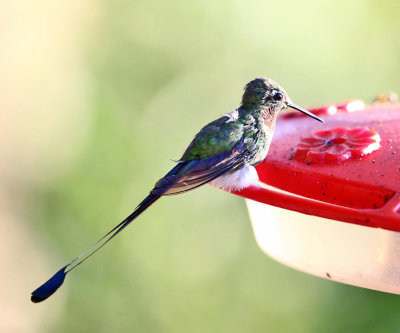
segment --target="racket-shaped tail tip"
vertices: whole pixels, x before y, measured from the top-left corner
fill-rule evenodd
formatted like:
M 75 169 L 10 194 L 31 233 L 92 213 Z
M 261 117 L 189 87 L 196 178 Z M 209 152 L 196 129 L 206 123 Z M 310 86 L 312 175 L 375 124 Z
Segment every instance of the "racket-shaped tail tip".
M 38 288 L 32 292 L 31 296 L 31 300 L 33 303 L 37 303 L 41 302 L 45 300 L 57 291 L 58 288 L 63 284 L 65 277 L 67 273 L 65 270 L 68 266 L 68 265 L 61 269 L 52 277 L 46 282 Z

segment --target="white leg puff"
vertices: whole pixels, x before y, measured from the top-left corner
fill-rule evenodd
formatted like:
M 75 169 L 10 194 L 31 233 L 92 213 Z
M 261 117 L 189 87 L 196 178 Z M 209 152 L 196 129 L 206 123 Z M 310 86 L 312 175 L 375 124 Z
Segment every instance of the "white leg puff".
M 227 173 L 217 178 L 210 183 L 219 188 L 229 191 L 236 190 L 240 190 L 255 184 L 259 181 L 258 175 L 256 169 L 252 166 L 246 166 L 234 172 Z

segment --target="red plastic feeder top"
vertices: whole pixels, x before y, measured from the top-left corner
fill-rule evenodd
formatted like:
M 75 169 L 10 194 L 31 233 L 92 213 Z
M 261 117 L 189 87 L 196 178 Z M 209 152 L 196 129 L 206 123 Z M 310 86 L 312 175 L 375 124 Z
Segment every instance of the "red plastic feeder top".
M 239 192 L 233 192 L 243 197 L 267 204 L 303 213 L 335 220 L 400 232 L 400 105 L 384 103 L 366 107 L 362 100 L 350 100 L 338 106 L 332 105 L 312 110 L 324 119 L 327 124 L 321 124 L 308 117 L 302 117 L 300 113 L 283 114 L 278 120 L 273 140 L 266 159 L 256 167 L 261 182 L 287 192 L 271 190 L 262 185 L 250 187 Z

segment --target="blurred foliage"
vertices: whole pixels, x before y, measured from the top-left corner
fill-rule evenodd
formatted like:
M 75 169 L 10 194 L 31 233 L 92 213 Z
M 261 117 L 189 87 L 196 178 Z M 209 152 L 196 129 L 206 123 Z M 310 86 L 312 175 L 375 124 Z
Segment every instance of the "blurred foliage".
M 296 103 L 307 106 L 354 97 L 361 97 L 368 101 L 378 93 L 387 90 L 400 91 L 400 38 L 399 1 L 293 1 L 230 0 L 214 1 L 139 1 L 117 0 L 100 2 L 101 20 L 94 39 L 82 41 L 81 51 L 85 56 L 93 87 L 92 124 L 79 158 L 68 172 L 48 183 L 36 185 L 30 191 L 30 207 L 35 207 L 30 222 L 49 250 L 57 254 L 52 263 L 54 270 L 124 218 L 174 164 L 168 159 L 178 159 L 193 136 L 205 123 L 238 106 L 245 83 L 257 76 L 269 76 L 284 86 Z M 399 297 L 322 280 L 290 269 L 267 258 L 256 246 L 243 199 L 206 186 L 198 190 L 181 196 L 162 199 L 106 248 L 71 275 L 63 288 L 55 297 L 67 299 L 62 315 L 49 332 L 372 332 L 394 332 L 400 328 Z M 43 307 L 52 308 L 50 299 Z

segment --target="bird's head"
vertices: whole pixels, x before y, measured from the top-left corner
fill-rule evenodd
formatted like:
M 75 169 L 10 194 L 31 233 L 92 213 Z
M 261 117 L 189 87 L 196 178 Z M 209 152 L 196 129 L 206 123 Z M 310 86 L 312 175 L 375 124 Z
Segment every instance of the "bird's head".
M 283 110 L 289 107 L 297 110 L 319 121 L 324 122 L 323 120 L 301 107 L 294 104 L 290 99 L 284 89 L 271 79 L 262 77 L 253 80 L 246 85 L 242 100 L 242 105 L 245 107 L 249 107 L 254 106 L 267 109 L 270 114 L 275 117 L 278 115 L 279 111 Z

